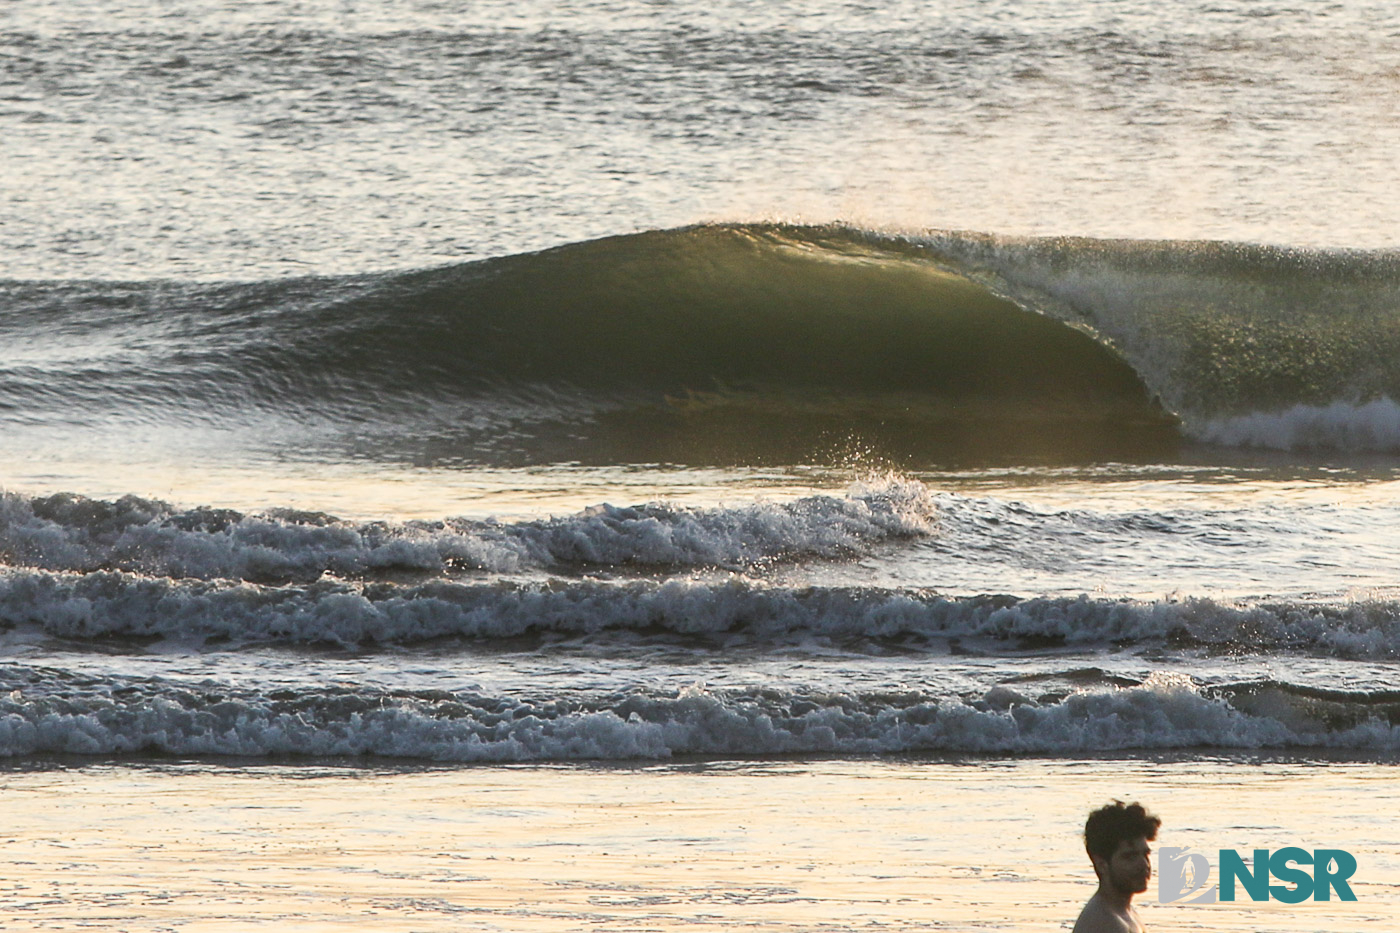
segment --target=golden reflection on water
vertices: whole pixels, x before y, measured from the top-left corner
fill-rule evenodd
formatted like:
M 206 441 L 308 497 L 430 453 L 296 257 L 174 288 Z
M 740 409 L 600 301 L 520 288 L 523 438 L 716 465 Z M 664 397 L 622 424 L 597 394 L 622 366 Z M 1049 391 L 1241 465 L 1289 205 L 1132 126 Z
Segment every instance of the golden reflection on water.
M 111 501 L 128 494 L 163 500 L 177 507 L 211 506 L 253 512 L 282 508 L 322 511 L 347 520 L 436 520 L 448 517 L 516 519 L 573 513 L 605 501 L 624 506 L 663 500 L 680 505 L 704 507 L 763 498 L 776 502 L 813 494 L 840 494 L 857 476 L 854 471 L 811 468 L 715 469 L 630 465 L 593 468 L 563 464 L 538 467 L 462 469 L 400 466 L 386 467 L 380 463 L 244 462 L 239 464 L 107 461 L 89 459 L 81 463 L 49 459 L 40 464 L 0 459 L 1 489 L 35 496 L 67 491 Z
M 200 764 L 114 765 L 0 774 L 0 819 L 4 826 L 0 911 L 8 930 L 72 929 L 87 926 L 130 931 L 245 929 L 266 926 L 304 930 L 800 930 L 1067 930 L 1094 882 L 1077 837 L 1087 810 L 1114 797 L 1140 799 L 1165 817 L 1159 845 L 1191 845 L 1194 851 L 1291 845 L 1346 848 L 1357 857 L 1356 903 L 1158 905 L 1155 882 L 1139 900 L 1149 929 L 1284 932 L 1363 928 L 1400 919 L 1394 813 L 1400 812 L 1394 765 L 1367 763 L 1243 762 L 1209 759 L 1177 762 L 1012 760 L 955 762 L 837 761 L 641 766 L 563 766 L 380 770 L 283 766 L 215 767 Z
M 573 513 L 605 501 L 622 506 L 662 500 L 680 505 L 710 507 L 762 500 L 778 502 L 809 495 L 842 495 L 853 482 L 895 474 L 924 483 L 933 492 L 1027 503 L 1043 508 L 1089 508 L 1105 512 L 1181 508 L 1223 510 L 1268 507 L 1336 506 L 1349 509 L 1392 507 L 1400 500 L 1400 470 L 1386 466 L 1193 466 L 1189 464 L 1104 464 L 1075 467 L 1029 467 L 899 472 L 880 462 L 856 459 L 838 466 L 741 467 L 690 467 L 659 464 L 627 464 L 596 467 L 572 464 L 507 467 L 420 465 L 348 459 L 334 462 L 252 457 L 226 462 L 213 457 L 153 458 L 123 449 L 59 451 L 47 448 L 30 453 L 12 451 L 0 457 L 1 489 L 33 495 L 69 492 L 111 500 L 129 494 L 165 500 L 178 507 L 211 506 L 249 511 L 289 508 L 323 511 L 348 520 L 432 520 L 457 516 L 508 520 Z

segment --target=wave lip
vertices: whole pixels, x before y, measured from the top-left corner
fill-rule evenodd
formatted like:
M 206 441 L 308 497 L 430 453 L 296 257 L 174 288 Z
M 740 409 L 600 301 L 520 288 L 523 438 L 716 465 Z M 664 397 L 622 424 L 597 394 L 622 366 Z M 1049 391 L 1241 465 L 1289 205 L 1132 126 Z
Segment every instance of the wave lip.
M 786 754 L 855 755 L 958 751 L 987 754 L 1055 754 L 1136 749 L 1223 748 L 1335 748 L 1390 752 L 1400 749 L 1400 703 L 1365 703 L 1362 711 L 1319 713 L 1301 693 L 1272 683 L 1232 688 L 1209 696 L 1183 675 L 1158 674 L 1135 686 L 1086 689 L 1034 700 L 1008 687 L 996 687 L 979 697 L 938 697 L 915 692 L 835 694 L 796 690 L 708 690 L 700 684 L 671 693 L 632 692 L 608 698 L 522 699 L 465 692 L 309 688 L 283 689 L 264 695 L 206 681 L 196 686 L 145 679 L 126 683 L 93 683 L 42 670 L 0 668 L 0 756 L 13 758 L 50 754 L 106 755 L 140 753 L 258 756 L 364 756 L 479 762 L 651 759 L 685 755 L 717 757 Z

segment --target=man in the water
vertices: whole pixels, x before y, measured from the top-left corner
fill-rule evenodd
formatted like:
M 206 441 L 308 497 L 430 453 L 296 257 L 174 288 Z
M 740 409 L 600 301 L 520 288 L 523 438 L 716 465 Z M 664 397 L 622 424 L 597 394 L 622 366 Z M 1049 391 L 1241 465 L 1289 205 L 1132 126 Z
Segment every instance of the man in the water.
M 1144 928 L 1131 905 L 1133 896 L 1146 890 L 1151 877 L 1150 842 L 1154 840 L 1161 821 L 1136 803 L 1129 805 L 1116 801 L 1093 812 L 1087 818 L 1084 834 L 1085 846 L 1099 880 L 1099 888 L 1083 909 L 1074 926 L 1073 933 L 1144 933 Z

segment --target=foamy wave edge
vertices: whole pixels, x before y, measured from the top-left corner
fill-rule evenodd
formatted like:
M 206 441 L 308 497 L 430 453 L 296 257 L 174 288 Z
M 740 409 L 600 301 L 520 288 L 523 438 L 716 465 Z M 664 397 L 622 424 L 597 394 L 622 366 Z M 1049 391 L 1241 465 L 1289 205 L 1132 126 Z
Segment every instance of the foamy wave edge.
M 1198 441 L 1232 447 L 1249 447 L 1288 451 L 1303 450 L 1333 450 L 1366 453 L 1400 453 L 1400 404 L 1386 396 L 1364 403 L 1339 401 L 1324 405 L 1298 405 L 1276 412 L 1259 412 L 1209 420 L 1197 426 L 1186 425 L 1186 433 Z
M 28 697 L 25 683 L 0 696 L 0 755 L 10 758 L 50 754 L 108 755 L 149 754 L 323 757 L 356 756 L 476 762 L 660 759 L 676 756 L 852 755 L 945 752 L 1033 754 L 1175 748 L 1331 748 L 1388 751 L 1400 749 L 1400 728 L 1378 715 L 1354 716 L 1338 726 L 1285 702 L 1247 712 L 1194 686 L 1184 675 L 1155 676 L 1137 687 L 1082 690 L 1052 702 L 1038 702 L 999 686 L 979 698 L 937 698 L 916 694 L 868 695 L 711 691 L 699 685 L 665 696 L 632 694 L 599 704 L 566 699 L 538 702 L 457 693 L 412 695 L 359 692 L 279 692 L 275 697 L 241 696 L 206 682 L 193 689 L 133 683 L 99 696 Z
M 1013 649 L 1057 644 L 1088 647 L 1144 642 L 1224 648 L 1244 653 L 1301 653 L 1344 658 L 1400 658 L 1400 602 L 1381 599 L 1342 602 L 1230 602 L 1201 598 L 1150 602 L 1080 597 L 943 596 L 936 593 L 872 588 L 770 586 L 735 576 L 722 581 L 467 583 L 439 580 L 415 585 L 324 580 L 302 585 L 265 586 L 227 581 L 182 581 L 113 572 L 78 574 L 11 571 L 0 574 L 0 625 L 19 633 L 35 629 L 49 637 L 80 641 L 117 638 L 153 638 L 223 645 L 287 644 L 336 647 L 405 646 L 442 639 L 485 640 L 531 637 L 567 640 L 710 639 L 722 644 L 795 645 L 832 643 L 846 647 L 895 641 L 914 647 L 975 638 Z

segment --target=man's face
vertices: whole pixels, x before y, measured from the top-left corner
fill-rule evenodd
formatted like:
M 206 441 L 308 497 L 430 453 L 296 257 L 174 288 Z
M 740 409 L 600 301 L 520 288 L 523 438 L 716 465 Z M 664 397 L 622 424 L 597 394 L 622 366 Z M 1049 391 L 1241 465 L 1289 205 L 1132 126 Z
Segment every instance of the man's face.
M 1144 836 L 1122 841 L 1111 858 L 1106 861 L 1095 856 L 1094 861 L 1101 878 L 1121 894 L 1135 894 L 1145 892 L 1151 877 L 1150 845 Z

